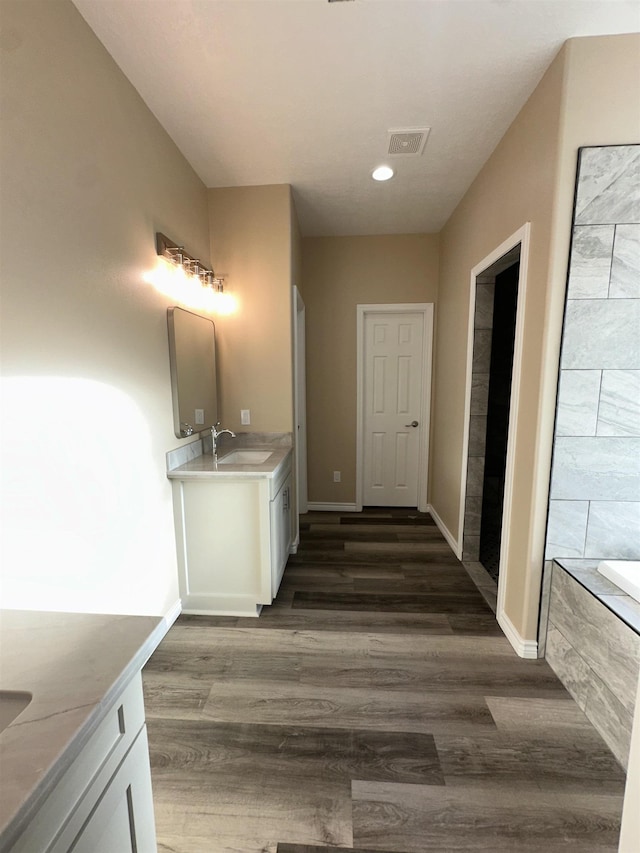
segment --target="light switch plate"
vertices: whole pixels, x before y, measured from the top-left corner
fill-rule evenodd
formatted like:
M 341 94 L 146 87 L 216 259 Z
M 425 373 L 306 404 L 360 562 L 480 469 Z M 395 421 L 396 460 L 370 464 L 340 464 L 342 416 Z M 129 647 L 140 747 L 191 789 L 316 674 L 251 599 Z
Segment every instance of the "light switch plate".
M 204 419 L 204 409 L 195 409 L 195 425 L 204 425 L 205 420 Z
M 250 420 L 250 410 L 246 409 L 242 410 L 241 411 L 241 424 L 244 425 L 249 425 L 251 421 Z

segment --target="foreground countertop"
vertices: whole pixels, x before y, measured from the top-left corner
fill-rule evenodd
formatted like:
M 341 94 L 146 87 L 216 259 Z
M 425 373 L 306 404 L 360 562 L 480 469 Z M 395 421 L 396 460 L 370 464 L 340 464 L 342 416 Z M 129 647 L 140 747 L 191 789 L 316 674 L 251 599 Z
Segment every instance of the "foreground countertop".
M 204 453 L 167 472 L 167 477 L 171 479 L 208 479 L 212 478 L 237 479 L 273 478 L 277 475 L 283 463 L 291 452 L 291 447 L 277 447 L 267 444 L 252 444 L 225 448 L 224 454 L 220 454 L 217 461 L 211 453 Z M 224 456 L 236 451 L 245 449 L 270 451 L 270 456 L 263 464 L 223 464 Z
M 166 621 L 159 617 L 2 610 L 0 614 L 0 689 L 32 693 L 30 705 L 0 734 L 0 846 L 19 832 L 78 754 L 126 684 L 140 670 L 167 631 Z

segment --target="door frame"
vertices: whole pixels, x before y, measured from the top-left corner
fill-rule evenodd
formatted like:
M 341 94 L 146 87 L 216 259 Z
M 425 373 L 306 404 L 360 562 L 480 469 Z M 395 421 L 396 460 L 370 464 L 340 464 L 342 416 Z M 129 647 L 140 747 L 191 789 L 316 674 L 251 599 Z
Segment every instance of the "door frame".
M 396 313 L 410 313 L 422 316 L 423 328 L 422 399 L 420 415 L 420 421 L 424 428 L 420 432 L 418 458 L 418 510 L 426 512 L 428 507 L 429 446 L 432 379 L 434 303 L 401 303 L 397 304 L 357 304 L 357 405 L 356 438 L 356 511 L 363 511 L 364 446 L 364 380 L 365 360 L 364 345 L 365 341 L 364 332 L 365 317 L 369 315 Z
M 306 400 L 306 336 L 305 325 L 306 311 L 304 302 L 297 286 L 293 285 L 292 314 L 293 338 L 293 366 L 294 440 L 296 492 L 294 530 L 294 544 L 296 548 L 299 540 L 299 515 L 308 512 L 307 447 Z
M 520 251 L 517 305 L 507 447 L 505 470 L 505 479 L 496 614 L 497 621 L 520 656 L 527 657 L 537 657 L 537 651 L 528 646 L 521 647 L 517 634 L 505 612 L 505 603 L 507 588 L 511 580 L 508 570 L 508 562 L 516 452 L 516 427 L 518 422 L 524 338 L 526 298 L 529 260 L 531 223 L 526 223 L 475 266 L 470 272 L 470 293 L 468 327 L 465 406 L 462 455 L 458 546 L 455 553 L 459 560 L 463 559 L 464 530 L 470 423 L 472 377 L 475 331 L 474 325 L 477 278 L 503 256 L 520 244 Z

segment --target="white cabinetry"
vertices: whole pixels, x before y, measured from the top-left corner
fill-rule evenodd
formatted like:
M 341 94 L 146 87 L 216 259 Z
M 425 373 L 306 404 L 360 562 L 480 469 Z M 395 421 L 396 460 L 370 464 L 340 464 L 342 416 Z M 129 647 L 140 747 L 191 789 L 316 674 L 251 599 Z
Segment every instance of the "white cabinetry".
M 277 593 L 292 542 L 292 496 L 291 451 L 270 476 L 244 471 L 236 476 L 229 472 L 222 476 L 181 477 L 175 473 L 172 479 L 180 587 L 183 612 L 198 614 L 258 615 L 263 605 L 270 604 Z
M 139 672 L 114 704 L 42 805 L 29 821 L 27 828 L 13 845 L 8 848 L 9 853 L 126 853 L 156 853 L 155 827 L 141 678 Z

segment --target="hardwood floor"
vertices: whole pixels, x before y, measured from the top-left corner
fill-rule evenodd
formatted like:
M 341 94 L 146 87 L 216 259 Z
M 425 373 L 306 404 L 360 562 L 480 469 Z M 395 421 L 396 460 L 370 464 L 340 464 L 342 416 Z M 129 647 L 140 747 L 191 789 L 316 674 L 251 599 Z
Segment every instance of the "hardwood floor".
M 180 616 L 143 672 L 159 849 L 163 853 L 329 853 L 347 848 L 356 853 L 425 853 L 429 851 L 504 851 L 508 853 L 554 853 L 572 848 L 581 853 L 616 851 L 625 776 L 611 753 L 544 661 L 521 661 L 501 633 L 489 604 L 495 600 L 495 587 L 479 566 L 462 567 L 428 515 L 406 510 L 370 510 L 360 514 L 310 513 L 301 518 L 301 548 L 289 561 L 277 600 L 258 618 Z

